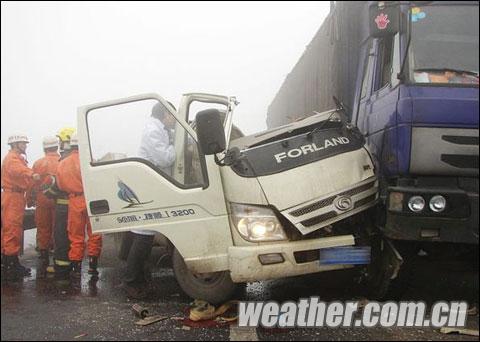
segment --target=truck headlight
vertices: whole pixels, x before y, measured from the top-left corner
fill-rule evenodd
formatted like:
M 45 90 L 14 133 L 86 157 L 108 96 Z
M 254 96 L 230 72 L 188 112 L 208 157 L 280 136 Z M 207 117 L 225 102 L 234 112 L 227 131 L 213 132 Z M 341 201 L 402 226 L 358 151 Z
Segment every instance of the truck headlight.
M 445 210 L 446 206 L 446 200 L 443 196 L 439 195 L 435 195 L 437 196 L 434 196 L 430 199 L 429 204 L 430 209 L 435 212 L 441 212 Z
M 412 196 L 408 201 L 408 208 L 412 211 L 416 213 L 422 212 L 425 206 L 425 201 L 423 197 L 421 196 Z
M 243 239 L 253 242 L 274 241 L 286 240 L 287 238 L 281 224 L 278 220 L 274 212 L 270 208 L 258 206 L 230 203 L 231 208 L 233 223 Z

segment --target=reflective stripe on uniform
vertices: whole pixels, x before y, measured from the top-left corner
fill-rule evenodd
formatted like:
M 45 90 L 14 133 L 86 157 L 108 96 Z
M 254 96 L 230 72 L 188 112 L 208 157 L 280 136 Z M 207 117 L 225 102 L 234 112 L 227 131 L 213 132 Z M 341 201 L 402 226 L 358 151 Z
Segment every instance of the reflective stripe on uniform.
M 55 259 L 55 264 L 59 266 L 68 266 L 72 263 L 69 261 L 67 261 Z
M 69 200 L 67 199 L 57 199 L 56 202 L 58 204 L 68 205 L 69 204 Z

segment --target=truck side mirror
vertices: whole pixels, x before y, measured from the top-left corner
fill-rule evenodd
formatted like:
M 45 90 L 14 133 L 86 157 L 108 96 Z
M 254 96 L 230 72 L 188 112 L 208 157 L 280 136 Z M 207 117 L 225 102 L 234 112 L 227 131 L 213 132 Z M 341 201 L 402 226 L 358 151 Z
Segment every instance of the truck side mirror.
M 379 2 L 375 2 L 369 9 L 369 33 L 372 38 L 380 38 L 395 35 L 399 30 L 399 23 L 400 11 L 398 5 L 394 5 L 386 3 L 382 3 L 379 7 Z
M 220 111 L 216 109 L 209 109 L 198 112 L 196 116 L 197 135 L 202 152 L 206 155 L 210 155 L 222 152 L 226 149 L 226 143 L 224 129 Z

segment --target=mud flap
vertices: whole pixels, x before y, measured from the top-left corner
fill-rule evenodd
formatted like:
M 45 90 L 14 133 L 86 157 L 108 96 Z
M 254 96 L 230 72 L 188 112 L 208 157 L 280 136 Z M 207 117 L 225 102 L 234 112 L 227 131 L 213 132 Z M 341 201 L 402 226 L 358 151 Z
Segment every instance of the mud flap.
M 364 276 L 367 288 L 367 292 L 373 299 L 382 299 L 387 295 L 391 282 L 398 277 L 399 272 L 404 261 L 402 257 L 391 241 L 387 239 L 380 238 L 372 248 L 372 263 L 367 267 L 367 271 Z
M 389 280 L 392 280 L 396 278 L 404 261 L 402 257 L 394 246 L 391 240 L 386 239 L 382 240 L 384 253 L 382 255 L 382 260 L 383 258 L 386 265 L 386 275 Z

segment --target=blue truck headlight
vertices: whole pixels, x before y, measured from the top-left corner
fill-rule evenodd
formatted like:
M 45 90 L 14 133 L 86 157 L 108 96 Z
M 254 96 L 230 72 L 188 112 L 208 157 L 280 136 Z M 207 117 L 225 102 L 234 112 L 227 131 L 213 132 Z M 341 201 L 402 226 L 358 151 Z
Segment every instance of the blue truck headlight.
M 231 203 L 231 213 L 233 222 L 237 230 L 244 239 L 252 242 L 275 241 L 286 240 L 287 238 L 281 224 L 278 220 L 274 212 L 269 208 L 260 206 Z
M 425 201 L 423 197 L 421 196 L 412 196 L 408 201 L 408 208 L 412 211 L 416 213 L 422 212 L 425 207 Z
M 429 202 L 429 207 L 432 211 L 437 212 L 441 212 L 445 210 L 447 202 L 446 201 L 445 197 L 444 197 L 440 195 L 436 195 L 431 198 Z

